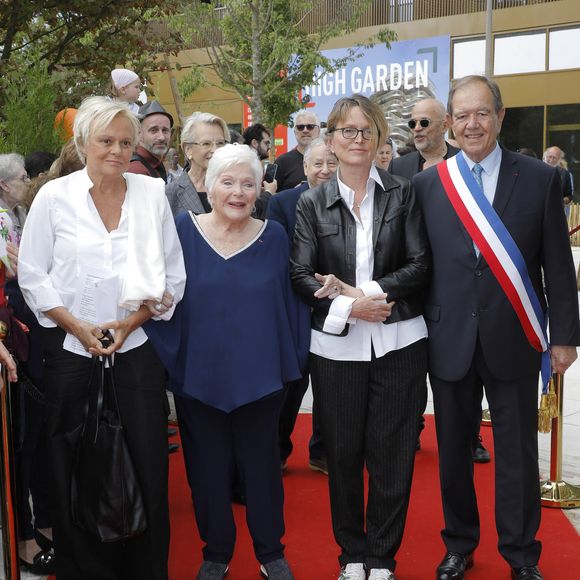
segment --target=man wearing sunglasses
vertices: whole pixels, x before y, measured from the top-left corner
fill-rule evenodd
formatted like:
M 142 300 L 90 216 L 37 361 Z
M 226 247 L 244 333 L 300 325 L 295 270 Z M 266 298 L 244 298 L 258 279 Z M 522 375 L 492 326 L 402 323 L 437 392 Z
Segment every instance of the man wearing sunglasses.
M 405 177 L 410 180 L 418 173 L 456 154 L 459 150 L 445 141 L 445 133 L 448 128 L 445 107 L 440 101 L 430 98 L 419 101 L 413 108 L 408 125 L 412 133 L 416 151 L 392 160 L 389 169 L 390 173 Z
M 320 123 L 318 117 L 314 112 L 306 110 L 302 110 L 295 115 L 294 122 L 294 132 L 297 142 L 297 146 L 290 151 L 278 157 L 275 162 L 278 166 L 276 178 L 278 183 L 278 191 L 292 188 L 298 185 L 307 178 L 304 173 L 304 153 L 309 144 L 320 135 Z

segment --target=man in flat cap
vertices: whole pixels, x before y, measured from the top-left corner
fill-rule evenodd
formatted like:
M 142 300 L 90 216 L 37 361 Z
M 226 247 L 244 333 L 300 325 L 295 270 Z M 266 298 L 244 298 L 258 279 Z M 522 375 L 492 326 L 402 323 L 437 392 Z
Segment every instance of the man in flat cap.
M 167 174 L 163 163 L 163 159 L 168 151 L 173 123 L 173 117 L 156 101 L 152 101 L 140 107 L 137 115 L 141 123 L 140 140 L 131 160 L 128 171 L 133 173 L 158 177 L 167 182 Z

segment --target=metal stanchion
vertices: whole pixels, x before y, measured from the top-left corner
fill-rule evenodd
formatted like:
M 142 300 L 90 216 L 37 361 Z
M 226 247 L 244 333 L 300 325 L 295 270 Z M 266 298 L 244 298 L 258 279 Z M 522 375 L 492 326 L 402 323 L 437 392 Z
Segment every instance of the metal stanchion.
M 0 488 L 2 535 L 3 561 L 6 580 L 20 580 L 20 572 L 17 537 L 15 491 L 13 471 L 12 423 L 10 398 L 11 394 L 10 384 L 7 378 L 6 368 L 2 364 L 0 379 L 0 468 Z
M 546 507 L 561 508 L 568 509 L 580 507 L 580 486 L 576 486 L 568 483 L 562 480 L 562 451 L 563 429 L 563 405 L 564 385 L 563 376 L 560 374 L 553 374 L 556 395 L 557 397 L 557 416 L 551 419 L 551 440 L 550 463 L 550 479 L 546 481 L 541 482 L 541 489 L 542 505 Z

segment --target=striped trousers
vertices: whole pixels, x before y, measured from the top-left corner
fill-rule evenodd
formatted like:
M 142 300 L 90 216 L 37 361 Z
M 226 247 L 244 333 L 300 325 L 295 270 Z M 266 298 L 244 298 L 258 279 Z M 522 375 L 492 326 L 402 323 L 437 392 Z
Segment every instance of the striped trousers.
M 341 566 L 351 563 L 365 563 L 368 568 L 382 568 L 395 569 L 395 556 L 402 539 L 409 499 L 416 443 L 419 430 L 419 418 L 425 406 L 427 394 L 426 385 L 427 358 L 426 339 L 406 347 L 367 362 L 336 361 L 312 354 L 310 359 L 313 390 L 319 405 L 321 429 L 327 452 L 332 522 L 335 539 L 341 550 L 339 561 Z M 369 475 L 368 499 L 365 518 L 364 492 L 364 470 L 365 464 Z

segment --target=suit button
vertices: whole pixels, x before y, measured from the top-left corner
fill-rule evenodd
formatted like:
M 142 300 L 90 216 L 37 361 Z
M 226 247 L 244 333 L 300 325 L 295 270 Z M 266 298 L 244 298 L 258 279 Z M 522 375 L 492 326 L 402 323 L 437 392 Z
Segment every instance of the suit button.
M 476 317 L 477 315 L 478 314 L 474 311 L 472 311 L 471 314 L 472 317 Z
M 481 277 L 482 275 L 482 274 L 481 270 L 476 270 L 475 272 L 475 276 L 477 277 Z

